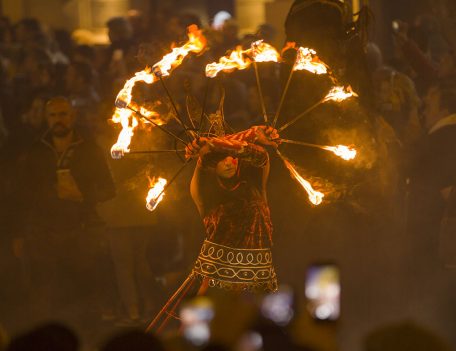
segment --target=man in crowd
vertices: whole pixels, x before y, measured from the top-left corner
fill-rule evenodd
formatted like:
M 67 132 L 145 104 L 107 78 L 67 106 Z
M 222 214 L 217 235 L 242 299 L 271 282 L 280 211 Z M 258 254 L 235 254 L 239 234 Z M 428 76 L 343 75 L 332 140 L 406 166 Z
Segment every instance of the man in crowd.
M 18 192 L 20 192 L 24 227 L 21 231 L 23 238 L 15 240 L 17 244 L 23 241 L 25 250 L 24 257 L 28 263 L 33 301 L 32 305 L 41 310 L 36 313 L 37 317 L 56 317 L 57 312 L 71 312 L 80 301 L 94 296 L 99 279 L 94 273 L 101 262 L 98 249 L 100 238 L 94 228 L 100 227 L 100 221 L 96 213 L 96 204 L 114 197 L 115 191 L 112 178 L 101 149 L 92 142 L 84 140 L 75 129 L 76 113 L 68 100 L 63 97 L 54 97 L 47 102 L 45 108 L 46 119 L 49 129 L 26 155 L 18 183 Z
M 427 141 L 415 168 L 411 191 L 410 212 L 410 218 L 409 229 L 412 234 L 422 236 L 414 238 L 422 243 L 417 249 L 415 245 L 415 254 L 418 259 L 423 253 L 430 254 L 436 263 L 437 247 L 443 243 L 438 243 L 439 237 L 438 232 L 441 220 L 448 202 L 452 187 L 456 185 L 456 166 L 455 162 L 456 148 L 456 92 L 453 88 L 434 84 L 429 90 L 425 98 L 425 122 L 427 130 Z

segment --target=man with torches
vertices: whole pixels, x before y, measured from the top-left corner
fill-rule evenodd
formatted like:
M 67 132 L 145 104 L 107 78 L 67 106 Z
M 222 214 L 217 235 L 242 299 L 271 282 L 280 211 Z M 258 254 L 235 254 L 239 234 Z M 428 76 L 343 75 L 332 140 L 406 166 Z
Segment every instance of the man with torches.
M 210 80 L 223 72 L 227 74 L 235 70 L 243 70 L 253 66 L 265 124 L 235 134 L 223 135 L 210 132 L 216 130 L 221 131 L 225 125 L 223 111 L 217 111 L 218 119 L 211 122 L 206 115 L 204 100 L 199 119 L 187 116 L 192 128 L 187 126 L 180 114 L 163 80 L 192 52 L 197 54 L 203 51 L 206 41 L 196 26 L 190 26 L 189 31 L 189 41 L 182 46 L 176 47 L 158 63 L 138 73 L 128 81 L 118 95 L 113 121 L 121 124 L 123 128 L 111 150 L 112 158 L 126 157 L 129 153 L 166 153 L 174 150 L 157 150 L 131 151 L 129 147 L 135 130 L 145 123 L 156 127 L 173 138 L 177 145 L 185 146 L 186 160 L 183 165 L 170 180 L 159 178 L 152 184 L 147 197 L 147 208 L 153 211 L 163 199 L 167 189 L 181 172 L 192 160 L 198 159 L 190 187 L 192 197 L 202 217 L 206 230 L 206 238 L 192 272 L 149 326 L 148 330 L 158 327 L 159 332 L 173 314 L 182 299 L 190 290 L 198 276 L 203 281 L 198 293 L 204 293 L 208 286 L 236 290 L 273 291 L 277 288 L 276 276 L 271 260 L 272 229 L 265 187 L 269 172 L 269 155 L 263 146 L 267 146 L 283 161 L 291 176 L 306 190 L 310 202 L 316 206 L 323 202 L 324 194 L 314 189 L 310 183 L 301 176 L 292 163 L 277 148 L 282 143 L 299 145 L 329 151 L 347 161 L 356 157 L 356 150 L 346 145 L 327 146 L 293 140 L 280 139 L 278 133 L 286 130 L 322 104 L 341 101 L 358 96 L 349 86 L 340 86 L 327 65 L 319 59 L 316 52 L 310 48 L 298 47 L 293 43 L 288 43 L 286 48 L 297 51 L 296 60 L 290 75 L 295 71 L 306 71 L 314 75 L 328 75 L 333 85 L 320 100 L 306 110 L 276 129 L 289 85 L 285 86 L 275 117 L 267 116 L 257 65 L 263 62 L 282 62 L 277 50 L 261 40 L 254 42 L 249 49 L 237 48 L 219 60 L 206 66 L 209 88 Z M 185 133 L 177 135 L 166 127 L 165 123 L 157 113 L 134 103 L 132 91 L 135 83 L 141 81 L 150 84 L 160 81 L 175 111 L 175 117 Z M 184 151 L 176 148 L 175 153 Z M 247 264 L 250 269 L 242 269 Z

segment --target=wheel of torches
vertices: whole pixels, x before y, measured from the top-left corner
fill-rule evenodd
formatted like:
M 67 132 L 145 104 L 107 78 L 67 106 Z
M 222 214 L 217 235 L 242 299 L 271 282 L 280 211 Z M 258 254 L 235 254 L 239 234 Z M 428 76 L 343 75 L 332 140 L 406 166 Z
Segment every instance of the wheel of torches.
M 184 131 L 190 139 L 202 136 L 201 126 L 195 129 L 187 127 L 181 117 L 165 85 L 164 78 L 168 77 L 176 67 L 182 64 L 185 58 L 190 54 L 199 54 L 205 49 L 207 42 L 200 29 L 195 25 L 190 25 L 188 29 L 188 41 L 181 46 L 175 47 L 157 63 L 137 73 L 127 81 L 122 89 L 118 94 L 115 103 L 116 107 L 111 120 L 115 123 L 120 123 L 122 127 L 116 143 L 111 147 L 111 154 L 114 159 L 119 159 L 130 153 L 136 152 L 129 149 L 136 128 L 140 127 L 143 123 L 150 124 L 175 139 L 176 145 L 181 142 L 185 147 L 186 141 L 166 128 L 165 123 L 157 112 L 138 105 L 132 99 L 132 91 L 136 83 L 141 82 L 152 85 L 158 81 L 162 83 L 175 110 L 175 116 Z M 255 70 L 256 80 L 265 124 L 275 128 L 294 72 L 304 70 L 316 75 L 328 75 L 334 84 L 330 91 L 319 101 L 283 125 L 277 128 L 279 133 L 293 125 L 299 120 L 322 104 L 330 101 L 339 102 L 358 96 L 349 86 L 339 86 L 329 67 L 319 59 L 315 50 L 308 48 L 298 47 L 293 43 L 288 43 L 284 49 L 295 49 L 297 53 L 295 61 L 284 89 L 276 112 L 272 121 L 268 119 L 265 109 L 263 96 L 258 72 L 257 63 L 266 62 L 281 62 L 281 56 L 275 48 L 261 39 L 252 43 L 248 50 L 238 46 L 227 55 L 222 57 L 218 61 L 206 65 L 205 74 L 209 79 L 214 78 L 221 72 L 231 73 L 235 70 L 244 70 L 253 65 Z M 160 177 L 150 179 L 149 191 L 146 197 L 146 208 L 151 211 L 155 210 L 164 197 L 166 190 L 191 160 L 187 160 L 169 181 Z M 314 190 L 311 184 L 299 174 L 292 162 L 283 156 L 277 148 L 276 153 L 282 160 L 292 176 L 303 188 L 307 193 L 309 201 L 316 206 L 321 204 L 325 195 L 321 192 Z M 300 141 L 281 139 L 279 142 L 316 148 L 328 151 L 347 161 L 354 159 L 358 153 L 353 146 L 338 145 L 330 146 L 313 144 Z M 210 141 L 228 149 L 242 150 L 243 143 L 227 136 L 222 139 L 213 136 Z M 136 153 L 163 153 L 181 151 L 177 150 L 156 150 L 140 151 Z M 204 106 L 203 107 L 199 124 L 203 123 Z M 189 115 L 190 123 L 194 123 Z

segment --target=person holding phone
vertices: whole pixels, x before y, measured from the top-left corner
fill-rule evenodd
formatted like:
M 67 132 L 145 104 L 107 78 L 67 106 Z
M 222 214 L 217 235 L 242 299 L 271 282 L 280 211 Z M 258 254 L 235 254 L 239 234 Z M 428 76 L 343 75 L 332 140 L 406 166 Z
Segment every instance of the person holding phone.
M 95 277 L 95 267 L 99 267 L 102 259 L 98 249 L 101 238 L 98 230 L 101 226 L 96 210 L 96 205 L 115 196 L 113 180 L 102 151 L 93 141 L 85 140 L 75 129 L 76 113 L 69 100 L 63 97 L 55 97 L 46 102 L 45 111 L 48 130 L 28 151 L 22 163 L 21 171 L 17 180 L 17 191 L 21 200 L 20 210 L 23 218 L 19 230 L 22 235 L 16 238 L 15 247 L 22 247 L 24 250 L 16 250 L 19 256 L 24 255 L 29 268 L 34 316 L 56 318 L 56 314 L 64 311 L 67 304 L 73 304 L 97 293 L 99 276 Z

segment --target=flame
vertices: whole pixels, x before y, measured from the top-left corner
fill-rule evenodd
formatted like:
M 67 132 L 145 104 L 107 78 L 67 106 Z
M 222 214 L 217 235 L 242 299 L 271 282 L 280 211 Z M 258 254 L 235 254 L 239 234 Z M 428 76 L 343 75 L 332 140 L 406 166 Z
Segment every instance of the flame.
M 188 28 L 188 34 L 189 40 L 182 46 L 173 48 L 172 52 L 164 56 L 161 61 L 155 64 L 153 71 L 164 76 L 169 76 L 171 70 L 176 67 L 180 65 L 185 57 L 191 52 L 195 53 L 199 53 L 205 48 L 207 43 L 206 38 L 202 35 L 202 31 L 198 29 L 197 25 L 190 25 Z
M 328 72 L 328 66 L 318 58 L 316 51 L 312 49 L 307 48 L 299 47 L 297 52 L 297 56 L 295 64 L 293 68 L 294 71 L 302 70 L 306 70 L 310 72 L 318 75 L 327 74 Z
M 263 42 L 263 40 L 259 40 L 252 43 L 250 49 L 252 57 L 255 62 L 278 62 L 280 58 L 279 54 L 275 48 L 269 44 Z
M 146 200 L 146 207 L 149 211 L 153 211 L 157 208 L 158 204 L 162 201 L 165 194 L 164 190 L 167 183 L 167 180 L 163 178 L 159 177 L 156 181 L 155 178 L 150 180 L 150 188 L 147 195 Z
M 220 58 L 218 62 L 214 62 L 206 65 L 206 76 L 212 78 L 216 77 L 219 72 L 228 72 L 236 69 L 243 70 L 247 68 L 252 64 L 252 60 L 256 62 L 279 62 L 280 56 L 276 49 L 271 45 L 263 42 L 263 40 L 259 40 L 252 43 L 250 49 L 244 50 L 243 51 L 242 46 L 238 46 L 227 55 Z
M 336 155 L 347 161 L 350 160 L 354 159 L 356 157 L 357 153 L 356 149 L 354 149 L 344 145 L 338 145 L 336 146 L 324 146 L 323 149 L 333 152 Z
M 125 153 L 129 153 L 129 146 L 134 133 L 133 132 L 139 123 L 137 119 L 133 116 L 133 112 L 130 110 L 116 108 L 112 120 L 116 123 L 121 123 L 122 129 L 119 135 L 116 143 L 112 146 L 111 151 L 111 156 L 115 159 L 119 159 L 123 157 Z
M 230 56 L 224 56 L 220 58 L 218 63 L 214 62 L 206 65 L 206 76 L 212 78 L 216 77 L 219 72 L 224 71 L 224 72 L 229 71 L 236 69 L 242 70 L 248 68 L 252 62 L 248 57 L 244 58 L 244 54 L 250 50 L 243 50 L 241 46 L 237 46 L 235 50 L 231 51 Z
M 309 182 L 304 179 L 296 170 L 290 162 L 283 158 L 283 161 L 293 177 L 298 181 L 305 190 L 307 192 L 309 200 L 312 204 L 316 205 L 320 205 L 322 202 L 324 195 L 323 193 L 314 190 Z
M 334 86 L 326 96 L 323 101 L 329 101 L 331 100 L 337 102 L 341 102 L 351 97 L 358 97 L 358 93 L 357 95 L 352 89 L 351 86 L 346 87 L 346 88 L 342 86 Z
M 192 25 L 188 27 L 188 36 L 189 40 L 182 46 L 174 48 L 171 53 L 167 54 L 158 62 L 152 67 L 147 67 L 143 70 L 137 73 L 127 81 L 116 97 L 116 109 L 112 118 L 113 123 L 121 123 L 123 129 L 121 131 L 116 142 L 111 149 L 111 154 L 113 158 L 121 158 L 129 149 L 134 130 L 138 125 L 138 121 L 131 110 L 127 109 L 129 107 L 136 111 L 140 112 L 145 117 L 150 118 L 154 117 L 154 122 L 161 125 L 163 121 L 157 118 L 158 114 L 142 106 L 138 106 L 132 103 L 132 90 L 137 82 L 143 82 L 151 84 L 158 80 L 160 76 L 169 76 L 171 70 L 180 65 L 185 57 L 191 52 L 198 53 L 202 51 L 206 45 L 206 39 L 196 25 Z
M 282 56 L 285 52 L 286 51 L 290 49 L 296 49 L 296 43 L 294 42 L 286 42 L 286 44 L 283 48 L 281 52 Z

